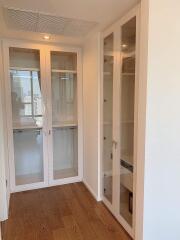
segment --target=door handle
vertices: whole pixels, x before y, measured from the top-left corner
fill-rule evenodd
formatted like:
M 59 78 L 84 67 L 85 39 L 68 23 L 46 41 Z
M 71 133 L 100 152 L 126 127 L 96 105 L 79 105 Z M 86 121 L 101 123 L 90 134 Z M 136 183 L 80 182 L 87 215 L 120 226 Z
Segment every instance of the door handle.
M 49 131 L 43 131 L 44 135 L 46 136 L 51 135 L 51 130 L 47 130 Z
M 115 148 L 116 150 L 117 148 L 118 142 L 114 140 L 113 139 L 112 143 Z

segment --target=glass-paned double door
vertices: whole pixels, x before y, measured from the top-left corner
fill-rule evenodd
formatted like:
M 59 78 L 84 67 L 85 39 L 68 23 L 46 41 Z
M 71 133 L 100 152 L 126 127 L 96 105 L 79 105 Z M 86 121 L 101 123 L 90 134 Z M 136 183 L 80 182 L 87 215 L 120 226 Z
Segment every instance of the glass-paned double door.
M 10 165 L 11 191 L 18 191 L 56 184 L 63 183 L 63 179 L 71 179 L 71 182 L 79 177 L 79 136 L 78 132 L 80 127 L 78 125 L 79 121 L 78 110 L 78 88 L 79 84 L 77 71 L 79 62 L 78 57 L 78 51 L 72 52 L 59 50 L 54 51 L 49 48 L 39 47 L 28 48 L 19 46 L 6 46 L 8 73 L 8 78 L 6 83 L 7 93 L 7 102 L 10 98 L 7 109 L 9 119 L 8 120 L 9 136 L 8 140 L 11 154 L 10 158 L 11 160 Z
M 128 16 L 126 20 L 120 21 L 119 28 L 115 24 L 114 31 L 112 31 L 113 27 L 104 33 L 103 46 L 103 77 L 102 86 L 103 98 L 102 125 L 103 135 L 102 144 L 103 148 L 102 155 L 102 191 L 103 201 L 118 219 L 131 236 L 133 236 L 134 219 L 135 187 L 136 152 L 137 106 L 137 74 L 136 70 L 137 54 L 137 12 L 135 11 Z

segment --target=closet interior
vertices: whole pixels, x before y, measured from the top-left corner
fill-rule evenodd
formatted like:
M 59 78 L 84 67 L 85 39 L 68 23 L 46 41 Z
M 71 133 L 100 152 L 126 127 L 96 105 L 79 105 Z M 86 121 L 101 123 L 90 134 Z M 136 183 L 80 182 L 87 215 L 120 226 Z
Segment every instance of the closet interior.
M 135 92 L 135 65 L 136 57 L 135 53 L 136 39 L 136 16 L 122 26 L 121 33 L 121 62 L 122 64 L 121 75 L 120 110 L 121 108 L 120 117 L 120 166 L 121 164 L 120 171 L 120 213 L 127 222 L 132 226 L 133 202 L 133 183 L 134 145 L 134 120 Z
M 138 28 L 137 24 L 138 20 L 138 9 L 130 13 L 121 20 L 105 31 L 102 41 L 103 49 L 103 69 L 102 92 L 102 100 L 103 112 L 102 116 L 103 122 L 102 130 L 103 134 L 102 138 L 102 191 L 103 201 L 105 204 L 121 223 L 131 236 L 133 236 L 134 226 L 135 206 L 136 180 L 136 146 L 137 116 L 137 94 L 138 89 L 137 64 Z
M 73 177 L 78 175 L 78 130 L 77 107 L 77 53 L 71 53 L 61 52 L 51 51 L 51 93 L 52 111 L 51 115 L 52 119 L 52 131 L 53 153 L 53 173 L 54 179 L 58 179 L 68 177 Z
M 112 148 L 113 137 L 112 133 L 113 107 L 113 69 L 114 64 L 113 47 L 114 46 L 113 42 L 114 38 L 113 39 L 113 34 L 108 35 L 104 40 L 104 54 L 103 83 L 103 141 L 104 139 L 103 146 L 103 176 L 104 192 L 104 196 L 112 203 L 112 167 L 113 162 L 112 161 L 113 157 Z

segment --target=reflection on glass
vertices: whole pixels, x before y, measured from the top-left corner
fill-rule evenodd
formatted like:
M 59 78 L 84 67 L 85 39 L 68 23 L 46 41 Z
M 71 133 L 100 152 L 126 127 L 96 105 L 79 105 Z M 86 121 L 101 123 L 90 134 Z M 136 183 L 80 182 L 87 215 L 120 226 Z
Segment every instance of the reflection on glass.
M 136 19 L 135 17 L 122 26 L 121 37 L 122 35 L 122 44 L 121 48 L 122 54 L 122 60 L 121 83 L 121 113 L 120 122 L 121 120 L 120 129 L 120 149 L 121 149 L 120 153 L 121 157 L 120 172 L 120 213 L 123 218 L 132 226 L 133 205 L 133 172 L 134 150 L 134 116 L 135 78 L 135 61 L 136 31 Z
M 78 176 L 78 137 L 77 114 L 77 72 L 76 74 L 77 66 L 77 53 L 55 52 L 51 52 L 51 82 L 52 104 L 52 115 L 53 137 L 53 166 L 54 178 L 55 180 L 70 177 Z
M 43 136 L 42 132 L 43 122 L 42 99 L 41 89 L 40 70 L 40 54 L 38 50 L 34 50 L 21 48 L 9 48 L 10 68 L 11 92 L 12 114 L 13 129 L 14 151 L 15 173 L 15 181 L 16 185 L 21 185 L 35 183 L 44 181 L 43 158 Z
M 121 37 L 121 51 L 125 53 L 126 51 L 126 53 L 131 52 L 131 53 L 135 51 L 136 45 L 136 17 L 133 18 L 125 24 L 122 26 Z
M 112 125 L 113 93 L 113 66 L 114 62 L 113 49 L 113 34 L 110 35 L 104 39 L 104 66 L 103 70 L 104 74 L 103 81 L 103 95 L 104 99 L 103 106 L 103 135 L 104 133 L 103 140 L 103 185 L 104 193 L 103 193 L 107 200 L 112 203 L 112 183 L 113 179 L 112 172 L 112 163 L 113 159 L 112 152 Z
M 52 111 L 53 125 L 62 124 L 64 123 L 71 124 L 77 123 L 77 75 L 72 73 L 52 73 Z
M 40 83 L 39 72 L 35 71 L 10 70 L 11 82 L 11 91 L 12 107 L 13 123 L 14 127 L 30 125 L 31 126 L 36 126 L 41 127 L 42 125 L 42 98 L 41 94 Z
M 54 179 L 58 179 L 62 178 L 73 177 L 78 175 L 78 140 L 77 127 L 65 128 L 53 128 L 53 150 L 54 170 Z
M 13 130 L 14 148 L 15 172 L 16 185 L 21 185 L 39 182 L 43 182 L 44 177 L 43 176 L 43 141 L 42 130 L 40 129 L 28 129 L 24 130 Z
M 51 61 L 52 69 L 53 70 L 63 70 L 76 71 L 77 69 L 77 55 L 76 53 L 68 52 L 60 52 L 54 51 L 52 52 L 51 53 L 51 59 L 53 59 L 53 61 Z

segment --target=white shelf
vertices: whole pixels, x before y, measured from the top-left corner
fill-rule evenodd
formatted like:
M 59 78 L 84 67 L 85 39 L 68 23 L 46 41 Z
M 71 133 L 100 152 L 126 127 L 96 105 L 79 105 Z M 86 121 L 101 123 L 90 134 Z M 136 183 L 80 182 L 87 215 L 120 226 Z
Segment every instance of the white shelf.
M 112 173 L 113 175 L 112 170 L 105 170 L 103 174 L 104 174 L 105 177 L 112 177 Z
M 121 171 L 121 178 L 120 176 L 121 185 L 122 185 L 126 188 L 131 192 L 133 192 L 133 174 L 124 168 L 120 170 L 125 172 L 123 174 Z
M 25 175 L 16 175 L 16 185 L 22 185 L 36 183 L 43 182 L 44 180 L 43 175 L 44 174 L 40 172 L 40 173 L 29 174 Z
M 14 125 L 13 128 L 13 130 L 17 130 L 26 129 L 42 129 L 43 127 L 42 126 L 32 125 Z
M 23 71 L 40 71 L 40 69 L 38 68 L 30 68 L 16 67 L 10 67 L 10 70 Z
M 124 52 L 122 53 L 122 57 L 125 58 L 126 58 L 130 57 L 135 58 L 136 54 L 136 52 L 134 51 L 130 52 L 126 52 L 128 53 Z
M 112 125 L 112 122 L 108 122 L 110 121 L 106 122 L 103 122 L 103 125 Z
M 125 121 L 121 121 L 121 124 L 134 124 L 134 121 L 132 120 L 129 120 Z
M 56 69 L 52 69 L 51 72 L 54 73 L 71 73 L 75 74 L 78 72 L 75 70 L 64 70 Z
M 104 72 L 104 76 L 112 76 L 112 72 Z
M 133 166 L 133 153 L 132 155 L 128 154 L 121 154 L 121 157 L 120 155 L 121 160 L 125 161 L 126 162 L 130 165 Z
M 135 76 L 135 73 L 122 73 L 122 76 Z
M 79 125 L 76 123 L 53 123 L 52 126 L 54 128 L 61 128 L 72 127 L 76 127 Z
M 72 177 L 78 176 L 78 173 L 76 169 L 72 168 L 67 168 L 69 169 L 54 170 L 54 178 L 55 180 L 60 179 Z
M 112 51 L 105 51 L 104 54 L 104 56 L 112 56 L 113 57 L 114 56 L 114 52 Z

